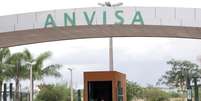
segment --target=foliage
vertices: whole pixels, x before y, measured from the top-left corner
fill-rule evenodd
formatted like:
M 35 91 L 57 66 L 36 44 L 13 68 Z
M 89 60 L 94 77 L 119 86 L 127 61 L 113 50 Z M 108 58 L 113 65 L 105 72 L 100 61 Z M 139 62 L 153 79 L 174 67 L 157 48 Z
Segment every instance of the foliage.
M 143 89 L 135 82 L 129 81 L 127 81 L 126 90 L 127 88 L 126 92 L 127 90 L 127 101 L 132 101 L 133 98 L 140 98 L 142 94 Z
M 36 97 L 35 101 L 70 101 L 70 88 L 68 88 L 64 85 L 40 85 L 40 90 Z M 76 96 L 74 93 L 74 101 L 76 101 L 75 96 Z
M 10 66 L 7 62 L 7 60 L 10 56 L 10 50 L 7 48 L 0 48 L 0 81 L 6 80 L 4 79 L 8 77 L 5 73 L 6 68 Z
M 31 52 L 27 50 L 26 53 L 28 58 L 27 62 L 31 63 L 32 67 L 32 71 L 33 77 L 32 85 L 34 85 L 34 81 L 37 80 L 43 79 L 44 77 L 49 76 L 60 77 L 61 75 L 59 71 L 58 70 L 61 66 L 62 65 L 56 64 L 52 64 L 45 66 L 44 67 L 44 62 L 51 57 L 51 52 L 47 51 L 48 52 L 44 52 L 40 54 L 36 57 L 35 58 Z M 31 65 L 30 64 L 26 64 L 27 67 Z M 28 72 L 27 77 L 29 77 L 29 73 Z M 32 89 L 34 90 L 34 86 Z
M 31 63 L 33 68 L 32 67 L 33 73 L 33 80 L 36 80 L 41 79 L 45 76 L 56 76 L 56 77 L 60 76 L 60 74 L 57 70 L 62 66 L 58 64 L 53 64 L 46 66 L 44 66 L 44 62 L 49 58 L 50 58 L 51 54 L 50 52 L 46 52 L 42 53 L 38 56 L 35 59 L 33 56 L 30 52 L 30 51 L 26 49 L 22 52 L 18 52 L 13 54 L 8 58 L 7 62 L 11 65 L 13 65 L 9 68 L 6 68 L 6 74 L 10 79 L 14 79 L 15 81 L 16 91 L 15 89 L 16 96 L 16 100 L 19 101 L 19 84 L 20 80 L 25 79 L 29 79 L 30 71 L 29 73 L 30 68 L 28 67 L 31 65 L 26 63 L 29 62 Z
M 44 62 L 51 57 L 51 52 L 47 52 L 49 51 L 42 53 L 40 55 L 35 58 L 34 59 L 33 56 L 29 51 L 30 57 L 32 57 L 29 61 L 34 62 L 35 62 L 33 65 L 33 79 L 35 80 L 39 80 L 46 76 L 51 76 L 58 77 L 62 76 L 60 75 L 60 71 L 59 73 L 58 70 L 61 66 L 60 64 L 52 64 L 45 66 L 44 67 Z
M 191 77 L 195 75 L 199 75 L 200 74 L 200 70 L 198 69 L 198 65 L 194 63 L 189 62 L 191 61 L 185 61 L 187 60 L 182 61 L 171 59 L 173 60 L 167 61 L 167 64 L 171 66 L 171 69 L 165 72 L 165 74 L 159 79 L 157 84 L 164 84 L 170 87 L 175 87 L 180 89 L 178 90 L 184 93 L 185 91 L 186 80 L 187 76 L 189 76 L 191 80 Z
M 29 72 L 28 68 L 22 63 L 22 61 L 26 61 L 28 59 L 27 56 L 26 52 L 27 50 L 22 51 L 24 52 L 19 52 L 12 54 L 9 58 L 7 62 L 11 65 L 13 66 L 9 68 L 8 67 L 6 72 L 7 74 L 8 76 L 9 74 L 9 78 L 12 79 L 16 80 L 17 79 L 26 79 L 27 77 L 27 75 Z
M 132 101 L 133 99 L 137 99 L 141 98 L 146 100 L 144 101 L 169 101 L 169 98 L 176 98 L 181 97 L 179 96 L 181 95 L 176 92 L 166 92 L 162 90 L 159 88 L 153 87 L 155 86 L 149 85 L 148 87 L 144 88 L 139 85 L 135 82 L 129 81 L 127 81 L 127 91 L 126 89 L 127 93 L 127 101 Z
M 143 94 L 143 98 L 147 99 L 145 100 L 148 101 L 169 101 L 169 97 L 170 97 L 169 93 L 166 92 L 159 89 L 160 88 L 149 87 L 148 88 L 144 88 Z
M 9 77 L 10 79 L 14 79 L 15 81 L 15 87 L 16 87 L 15 91 L 15 95 L 16 101 L 20 101 L 20 92 L 19 94 L 20 80 L 22 79 L 26 79 L 27 77 L 28 71 L 29 71 L 27 67 L 21 62 L 23 61 L 27 61 L 28 57 L 27 52 L 29 50 L 25 50 L 22 52 L 18 52 L 11 55 L 7 61 L 10 65 L 12 65 L 11 67 L 7 68 L 6 69 L 6 74 L 10 76 Z
M 174 92 L 169 92 L 170 97 L 173 98 L 178 98 L 182 96 L 178 93 L 173 91 Z
M 0 98 L 1 100 L 2 86 L 3 82 L 7 77 L 8 79 L 8 75 L 6 75 L 6 74 L 5 71 L 6 73 L 6 68 L 10 67 L 10 66 L 7 62 L 7 60 L 10 56 L 10 50 L 7 48 L 0 48 Z

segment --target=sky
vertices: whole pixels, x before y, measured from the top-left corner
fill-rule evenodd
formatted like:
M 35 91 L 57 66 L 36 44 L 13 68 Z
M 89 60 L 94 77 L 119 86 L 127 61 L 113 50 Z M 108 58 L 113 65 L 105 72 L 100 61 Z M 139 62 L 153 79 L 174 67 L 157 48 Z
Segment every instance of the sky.
M 197 57 L 201 56 L 201 40 L 193 39 L 164 38 L 155 38 L 133 37 L 127 38 L 126 36 L 121 38 L 114 38 L 114 62 L 115 70 L 122 72 L 127 74 L 127 78 L 132 81 L 138 82 L 140 84 L 145 86 L 149 84 L 154 85 L 158 79 L 166 70 L 170 69 L 166 62 L 172 58 L 184 60 L 189 60 L 198 64 L 200 64 Z M 93 39 L 81 39 L 51 42 L 20 46 L 12 47 L 11 48 L 12 53 L 22 51 L 26 48 L 28 49 L 36 56 L 43 52 L 47 51 L 51 51 L 53 55 L 45 64 L 57 63 L 67 65 L 60 70 L 63 76 L 63 77 L 58 79 L 52 78 L 46 78 L 40 82 L 50 83 L 63 82 L 68 82 L 70 74 L 67 68 L 73 68 L 74 87 L 78 88 L 82 87 L 83 81 L 82 74 L 84 71 L 103 70 L 108 70 L 108 38 L 97 38 Z M 96 4 L 105 2 L 105 0 L 40 0 L 2 0 L 0 4 L 0 16 L 14 14 L 31 12 L 47 10 L 60 9 L 76 8 L 89 7 L 100 7 Z M 201 2 L 200 0 L 107 0 L 114 4 L 119 2 L 123 2 L 125 4 L 122 6 L 134 6 L 157 7 L 175 7 L 196 8 L 200 8 Z
M 171 68 L 165 62 L 172 59 L 184 60 L 188 60 L 199 65 L 201 65 L 197 58 L 201 57 L 201 40 L 195 39 L 189 39 L 167 38 L 153 38 L 137 37 L 131 38 L 126 37 L 120 38 L 113 38 L 114 50 L 114 66 L 115 70 L 127 74 L 127 79 L 138 83 L 144 86 L 151 85 L 155 85 L 157 81 L 165 72 Z M 53 42 L 49 42 L 36 44 L 13 47 L 11 47 L 12 53 L 22 51 L 26 48 L 28 49 L 36 56 L 43 52 L 48 51 L 52 51 L 53 55 L 47 62 L 46 60 L 46 65 L 51 64 L 62 64 L 65 66 L 60 70 L 63 76 L 62 78 L 47 78 L 37 83 L 64 83 L 69 82 L 70 78 L 70 73 L 66 68 L 73 68 L 74 88 L 82 88 L 83 80 L 83 72 L 88 71 L 105 71 L 109 70 L 108 60 L 108 56 L 109 38 L 96 38 L 94 39 L 81 39 L 61 41 Z
M 47 10 L 60 9 L 73 8 L 92 7 L 100 7 L 96 4 L 100 3 L 104 3 L 105 1 L 109 1 L 114 4 L 117 3 L 122 2 L 125 4 L 122 6 L 136 6 L 155 7 L 179 7 L 196 8 L 200 8 L 201 1 L 199 0 L 1 0 L 0 7 L 0 15 L 16 14 L 21 13 L 25 13 L 30 12 Z

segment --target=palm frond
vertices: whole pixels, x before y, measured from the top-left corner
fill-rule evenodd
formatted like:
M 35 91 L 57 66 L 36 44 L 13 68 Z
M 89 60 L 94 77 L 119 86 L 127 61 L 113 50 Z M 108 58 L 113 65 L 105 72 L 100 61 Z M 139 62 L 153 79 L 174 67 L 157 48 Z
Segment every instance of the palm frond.
M 35 60 L 36 64 L 35 62 L 34 68 L 42 68 L 43 66 L 44 61 L 51 57 L 51 52 L 47 51 L 49 52 L 45 52 L 39 55 Z
M 10 56 L 10 52 L 9 48 L 0 48 L 0 62 L 4 62 L 4 60 L 8 58 Z
M 63 66 L 59 64 L 52 64 L 54 65 L 50 65 L 43 69 L 42 72 L 43 75 L 48 76 L 60 77 L 61 76 L 60 72 L 57 71 Z
M 32 61 L 33 57 L 31 53 L 28 49 L 25 49 L 23 52 L 24 56 L 25 54 L 25 59 L 30 62 L 34 61 L 33 60 Z

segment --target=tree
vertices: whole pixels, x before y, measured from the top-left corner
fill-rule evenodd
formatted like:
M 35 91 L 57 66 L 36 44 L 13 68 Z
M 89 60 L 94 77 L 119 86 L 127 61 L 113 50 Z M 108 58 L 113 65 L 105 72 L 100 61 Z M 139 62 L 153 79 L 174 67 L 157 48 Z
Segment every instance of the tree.
M 5 72 L 6 68 L 8 68 L 10 65 L 6 62 L 7 60 L 10 56 L 10 50 L 7 48 L 0 48 L 0 101 L 2 98 L 2 94 L 1 96 L 2 92 L 2 88 L 3 82 L 6 78 L 8 78 Z
M 142 86 L 141 88 L 136 82 L 128 81 L 127 82 L 126 88 L 127 94 L 126 92 L 127 96 L 127 101 L 131 101 L 135 98 L 143 97 L 141 96 L 143 92 Z
M 59 77 L 61 76 L 60 72 L 58 72 L 58 69 L 63 65 L 57 64 L 52 64 L 45 66 L 44 65 L 45 60 L 46 60 L 51 57 L 51 52 L 45 52 L 39 55 L 39 56 L 32 60 L 36 61 L 35 62 L 35 64 L 33 64 L 33 74 L 34 80 L 39 80 L 46 76 L 50 76 Z
M 167 61 L 167 64 L 171 66 L 171 70 L 166 71 L 164 75 L 162 75 L 162 77 L 158 80 L 157 84 L 164 84 L 170 87 L 175 87 L 179 89 L 179 91 L 180 91 L 184 94 L 186 90 L 186 81 L 187 77 L 189 77 L 191 81 L 192 76 L 195 75 L 199 74 L 200 72 L 199 68 L 198 70 L 198 65 L 194 63 L 189 62 L 191 61 L 185 61 L 187 60 L 182 61 L 171 59 L 173 60 Z
M 15 95 L 16 101 L 20 101 L 19 89 L 20 85 L 20 80 L 22 79 L 26 79 L 27 77 L 28 71 L 28 67 L 27 69 L 26 65 L 23 64 L 22 61 L 27 61 L 28 57 L 26 53 L 27 50 L 22 51 L 24 52 L 18 52 L 13 54 L 8 58 L 7 63 L 8 63 L 13 66 L 10 66 L 12 67 L 6 68 L 6 75 L 8 75 L 10 79 L 14 79 L 15 81 L 15 87 L 16 87 L 15 91 Z
M 29 77 L 29 69 L 27 64 L 24 63 L 29 62 L 36 62 L 33 65 L 33 79 L 36 80 L 41 79 L 45 76 L 60 76 L 60 73 L 56 70 L 62 66 L 57 64 L 51 65 L 44 67 L 44 61 L 48 59 L 51 55 L 51 53 L 49 52 L 45 52 L 41 54 L 37 57 L 34 59 L 32 54 L 31 54 L 29 50 L 26 49 L 22 52 L 18 52 L 13 54 L 8 58 L 6 62 L 13 66 L 9 68 L 6 68 L 6 70 L 5 74 L 9 76 L 10 79 L 14 79 L 15 81 L 15 87 L 16 85 L 15 93 L 16 101 L 20 101 L 19 90 L 20 83 L 19 83 L 21 79 L 28 79 Z
M 52 64 L 45 66 L 44 65 L 45 60 L 49 59 L 51 56 L 51 52 L 46 52 L 42 53 L 38 56 L 35 59 L 32 54 L 27 50 L 26 53 L 27 55 L 25 56 L 28 56 L 28 60 L 26 61 L 33 63 L 32 65 L 33 73 L 33 79 L 32 83 L 34 86 L 34 81 L 36 80 L 40 80 L 44 78 L 42 77 L 49 76 L 60 77 L 61 75 L 59 71 L 57 70 L 62 66 L 59 64 Z M 29 74 L 27 74 L 27 77 L 29 77 Z

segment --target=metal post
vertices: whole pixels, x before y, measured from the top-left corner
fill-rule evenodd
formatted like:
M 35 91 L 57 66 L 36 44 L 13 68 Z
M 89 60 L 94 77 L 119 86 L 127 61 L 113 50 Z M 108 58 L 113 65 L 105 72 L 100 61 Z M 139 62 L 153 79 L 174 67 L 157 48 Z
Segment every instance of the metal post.
M 78 100 L 76 101 L 81 101 L 81 90 L 79 90 L 77 91 L 78 95 Z
M 4 83 L 4 87 L 3 96 L 3 101 L 7 101 L 7 85 L 8 84 Z
M 10 95 L 10 101 L 12 101 L 13 95 L 13 84 L 11 82 L 9 87 L 11 88 L 9 89 Z
M 197 78 L 195 77 L 193 78 L 194 84 L 194 88 L 195 98 L 194 96 L 195 100 L 195 101 L 199 101 L 199 94 L 197 82 Z
M 109 43 L 109 71 L 113 71 L 114 70 L 113 57 L 113 40 L 111 36 L 109 39 L 110 40 Z M 118 7 L 123 5 L 123 3 L 122 2 L 115 4 L 112 5 L 110 2 L 106 2 L 103 4 L 104 3 L 99 3 L 97 4 L 103 7 Z
M 71 94 L 70 92 L 71 97 L 71 101 L 73 101 L 73 79 L 72 75 L 73 77 L 72 73 L 72 69 L 71 68 L 67 68 L 70 70 L 70 86 Z
M 112 71 L 114 70 L 113 59 L 113 38 L 111 36 L 109 39 L 109 68 L 110 66 L 109 70 Z
M 30 65 L 30 93 L 29 91 L 30 95 L 30 101 L 33 101 L 33 81 L 32 83 L 33 79 L 32 75 L 33 77 L 32 72 L 32 64 L 28 64 Z
M 187 101 L 192 101 L 192 89 L 190 85 L 190 81 L 189 72 L 190 71 L 186 70 L 186 75 L 187 79 L 186 79 L 187 93 Z

